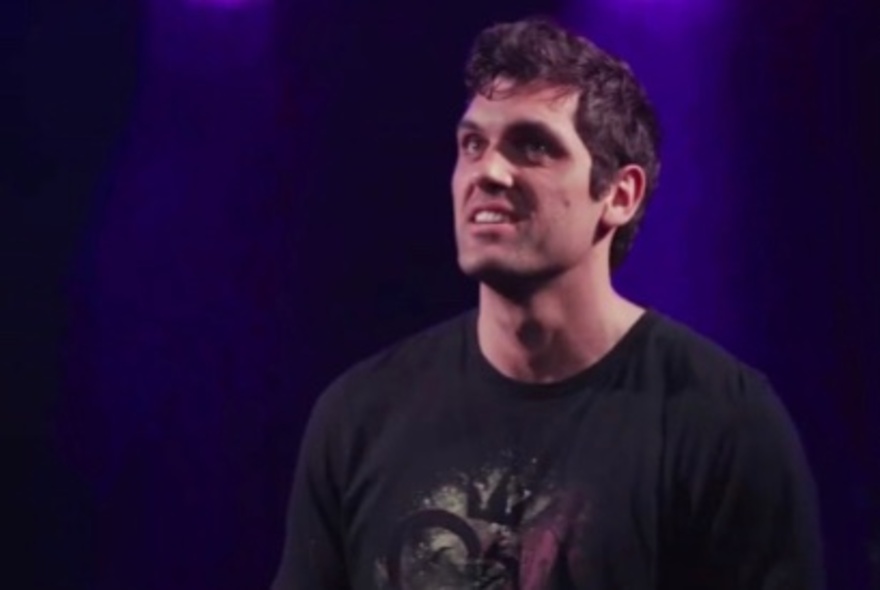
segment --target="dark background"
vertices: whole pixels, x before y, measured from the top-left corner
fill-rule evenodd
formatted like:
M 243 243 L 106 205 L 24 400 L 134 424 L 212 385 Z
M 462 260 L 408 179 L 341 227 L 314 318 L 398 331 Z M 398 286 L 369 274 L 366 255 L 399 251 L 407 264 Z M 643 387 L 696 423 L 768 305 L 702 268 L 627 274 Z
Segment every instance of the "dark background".
M 632 258 L 618 275 L 620 290 L 696 327 L 769 375 L 798 424 L 820 487 L 830 589 L 880 588 L 869 559 L 880 560 L 880 410 L 876 375 L 880 354 L 876 162 L 880 154 L 880 34 L 875 3 L 857 0 L 537 2 L 281 2 L 234 0 L 85 0 L 75 3 L 5 0 L 0 8 L 0 242 L 2 246 L 2 380 L 0 386 L 1 587 L 144 590 L 265 588 L 278 561 L 287 491 L 302 427 L 314 398 L 336 373 L 375 349 L 476 303 L 475 289 L 456 271 L 448 184 L 453 158 L 453 127 L 465 103 L 459 75 L 470 40 L 485 25 L 534 13 L 553 14 L 631 62 L 657 104 L 667 134 L 663 177 Z

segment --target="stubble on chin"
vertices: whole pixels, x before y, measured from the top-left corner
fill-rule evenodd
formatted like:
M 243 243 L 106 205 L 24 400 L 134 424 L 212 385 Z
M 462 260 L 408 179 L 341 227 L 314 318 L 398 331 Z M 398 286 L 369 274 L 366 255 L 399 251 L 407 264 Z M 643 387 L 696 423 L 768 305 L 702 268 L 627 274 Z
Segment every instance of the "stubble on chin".
M 459 257 L 459 266 L 464 275 L 472 280 L 513 301 L 525 300 L 554 278 L 554 269 L 544 268 L 532 268 L 524 261 L 509 261 L 484 259 L 478 260 Z

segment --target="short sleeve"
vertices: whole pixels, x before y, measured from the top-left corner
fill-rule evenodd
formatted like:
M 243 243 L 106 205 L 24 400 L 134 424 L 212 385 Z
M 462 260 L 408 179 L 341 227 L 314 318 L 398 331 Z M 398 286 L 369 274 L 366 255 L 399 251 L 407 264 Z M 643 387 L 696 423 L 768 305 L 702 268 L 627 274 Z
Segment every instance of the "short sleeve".
M 279 567 L 270 590 L 349 590 L 345 559 L 342 505 L 343 486 L 342 467 L 345 425 L 342 384 L 338 381 L 319 397 L 308 421 L 301 444 L 287 511 L 286 534 Z
M 694 402 L 690 408 L 679 408 L 668 425 L 677 456 L 673 462 L 671 509 L 668 525 L 672 533 L 668 555 L 672 562 L 667 569 L 679 589 L 748 590 L 819 590 L 825 587 L 816 488 L 799 437 L 790 416 L 768 382 L 760 376 L 748 375 L 739 380 L 736 390 L 710 401 Z

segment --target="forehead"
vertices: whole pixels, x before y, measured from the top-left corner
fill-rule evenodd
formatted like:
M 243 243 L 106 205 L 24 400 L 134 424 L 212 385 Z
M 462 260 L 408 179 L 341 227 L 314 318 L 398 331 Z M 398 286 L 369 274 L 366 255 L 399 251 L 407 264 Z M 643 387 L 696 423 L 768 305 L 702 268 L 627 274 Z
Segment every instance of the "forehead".
M 506 83 L 495 83 L 486 94 L 477 93 L 470 102 L 462 118 L 489 131 L 502 129 L 511 123 L 525 121 L 534 121 L 543 123 L 562 135 L 576 134 L 574 119 L 578 104 L 578 94 L 558 86 L 527 86 L 516 88 Z

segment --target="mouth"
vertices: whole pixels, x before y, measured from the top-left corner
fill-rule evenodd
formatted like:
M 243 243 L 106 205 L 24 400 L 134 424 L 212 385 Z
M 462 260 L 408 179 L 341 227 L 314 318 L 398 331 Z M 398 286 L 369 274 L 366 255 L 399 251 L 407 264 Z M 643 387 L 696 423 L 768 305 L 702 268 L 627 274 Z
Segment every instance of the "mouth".
M 479 226 L 488 226 L 511 225 L 517 223 L 518 219 L 512 212 L 496 209 L 478 209 L 469 218 L 470 223 Z

